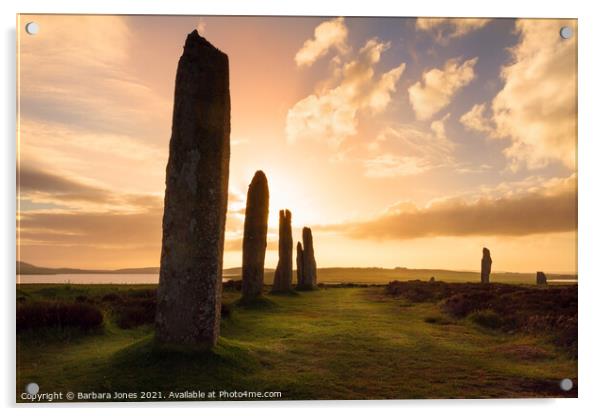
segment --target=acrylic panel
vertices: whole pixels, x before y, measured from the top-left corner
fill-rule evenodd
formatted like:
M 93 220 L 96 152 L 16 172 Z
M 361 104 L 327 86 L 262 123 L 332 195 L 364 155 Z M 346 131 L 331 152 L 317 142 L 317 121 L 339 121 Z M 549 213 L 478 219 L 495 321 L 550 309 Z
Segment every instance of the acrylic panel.
M 16 401 L 21 402 L 296 400 L 577 397 L 577 20 L 564 19 L 238 16 L 26 15 L 17 16 L 18 109 L 17 156 Z

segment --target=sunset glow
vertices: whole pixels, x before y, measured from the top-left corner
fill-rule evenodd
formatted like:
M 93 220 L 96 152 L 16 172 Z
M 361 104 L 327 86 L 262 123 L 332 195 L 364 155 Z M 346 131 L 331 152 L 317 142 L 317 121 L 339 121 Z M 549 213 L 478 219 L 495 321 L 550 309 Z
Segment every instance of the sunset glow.
M 245 201 L 248 185 L 256 169 L 265 171 L 271 191 L 266 267 L 276 267 L 279 209 L 291 209 L 294 241 L 300 239 L 302 226 L 312 226 L 318 267 L 340 266 L 478 269 L 482 246 L 490 247 L 495 271 L 577 272 L 577 66 L 577 22 L 570 20 L 252 17 L 21 15 L 19 25 L 19 145 L 19 260 L 48 267 L 111 268 L 158 266 L 161 244 L 161 222 L 176 67 L 186 35 L 194 29 L 229 56 L 232 111 L 230 186 L 224 267 L 240 267 Z M 38 21 L 41 33 L 31 37 L 23 31 L 25 21 Z M 558 36 L 560 26 L 572 26 L 575 36 L 565 41 Z

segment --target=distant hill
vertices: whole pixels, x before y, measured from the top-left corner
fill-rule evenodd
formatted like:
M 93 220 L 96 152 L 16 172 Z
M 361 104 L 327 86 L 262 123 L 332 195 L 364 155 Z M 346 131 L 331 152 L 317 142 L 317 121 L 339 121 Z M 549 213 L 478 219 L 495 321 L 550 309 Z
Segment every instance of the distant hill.
M 17 261 L 16 266 L 17 274 L 26 275 L 34 275 L 79 274 L 159 274 L 159 267 L 127 268 L 109 270 L 99 269 L 58 268 L 41 267 L 29 263 Z M 224 275 L 233 276 L 240 276 L 242 271 L 241 267 L 223 269 Z M 266 269 L 266 273 L 273 273 L 275 269 Z
M 34 275 L 45 274 L 49 275 L 58 274 L 159 274 L 159 267 L 129 268 L 110 270 L 90 269 L 64 268 L 53 268 L 41 267 L 24 262 L 17 261 L 16 266 L 17 274 L 28 275 Z

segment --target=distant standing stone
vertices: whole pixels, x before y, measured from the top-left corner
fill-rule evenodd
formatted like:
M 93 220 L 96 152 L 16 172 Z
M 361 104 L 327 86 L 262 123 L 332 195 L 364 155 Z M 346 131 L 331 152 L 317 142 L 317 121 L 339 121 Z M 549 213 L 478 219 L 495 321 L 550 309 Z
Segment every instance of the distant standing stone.
M 483 254 L 481 262 L 481 283 L 489 283 L 490 281 L 490 277 L 492 262 L 489 249 L 485 248 L 483 248 Z
M 301 269 L 302 271 L 301 278 L 298 282 L 297 288 L 305 290 L 314 289 L 317 285 L 317 268 L 314 254 L 313 239 L 312 233 L 310 228 L 304 226 L 302 233 L 303 243 L 302 252 L 302 265 Z M 298 255 L 299 253 L 299 245 L 298 247 Z
M 291 212 L 288 210 L 280 210 L 279 215 L 279 258 L 274 276 L 272 292 L 287 292 L 292 290 L 293 258 L 293 245 L 291 219 Z
M 242 290 L 242 297 L 246 300 L 252 300 L 261 295 L 263 287 L 265 254 L 267 245 L 267 227 L 269 208 L 269 192 L 267 179 L 265 175 L 262 171 L 257 171 L 254 176 L 248 189 L 245 216 L 243 243 Z
M 219 336 L 221 301 L 221 286 L 225 223 L 227 207 L 230 146 L 230 106 L 228 57 L 194 31 L 187 37 L 176 75 L 172 131 L 166 175 L 166 187 L 164 205 L 162 245 L 156 319 L 156 337 L 159 342 L 184 345 L 205 349 L 215 345 Z
M 536 284 L 539 285 L 546 285 L 547 283 L 547 277 L 544 272 L 538 271 L 536 274 Z

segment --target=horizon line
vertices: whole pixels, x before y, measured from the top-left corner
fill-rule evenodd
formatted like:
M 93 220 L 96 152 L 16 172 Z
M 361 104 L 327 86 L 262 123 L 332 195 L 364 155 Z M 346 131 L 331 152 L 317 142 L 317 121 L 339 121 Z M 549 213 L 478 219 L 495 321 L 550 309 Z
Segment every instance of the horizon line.
M 449 269 L 437 267 L 436 268 L 426 267 L 414 267 L 396 266 L 392 267 L 376 266 L 329 266 L 325 267 L 318 267 L 318 270 L 323 269 L 334 269 L 338 268 L 343 269 L 375 269 L 394 270 L 398 269 L 415 270 L 423 270 L 444 271 L 453 272 L 476 273 L 480 273 L 480 270 L 476 269 Z M 160 269 L 160 266 L 121 267 L 115 268 L 96 268 L 80 267 L 60 266 L 56 267 L 40 266 L 21 260 L 15 260 L 18 262 L 24 263 L 37 268 L 50 269 L 70 269 L 86 271 L 95 271 L 112 272 L 131 269 L 131 270 L 155 268 Z M 553 271 L 537 270 L 532 272 L 513 271 L 503 270 L 499 270 L 490 272 L 493 274 L 508 274 L 512 273 L 521 274 L 526 274 L 535 273 L 538 271 L 542 271 L 547 274 L 566 275 L 571 275 L 578 276 L 578 271 Z M 242 266 L 223 267 L 222 270 L 242 268 Z M 275 270 L 275 268 L 264 267 L 264 270 Z M 296 271 L 295 267 L 292 271 Z

